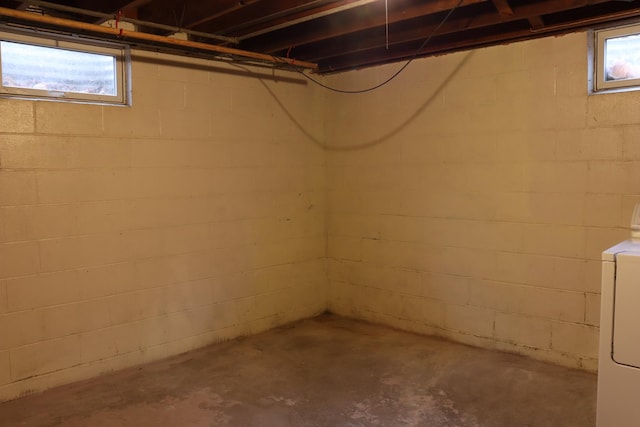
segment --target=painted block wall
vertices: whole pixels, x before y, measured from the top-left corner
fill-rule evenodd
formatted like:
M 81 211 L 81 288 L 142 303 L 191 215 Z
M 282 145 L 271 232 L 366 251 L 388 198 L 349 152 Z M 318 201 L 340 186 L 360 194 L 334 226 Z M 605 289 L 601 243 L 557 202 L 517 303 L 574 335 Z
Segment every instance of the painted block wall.
M 543 360 L 596 371 L 600 294 L 600 252 L 628 236 L 628 227 L 634 204 L 640 200 L 640 92 L 587 96 L 587 32 L 546 38 L 414 61 L 400 77 L 382 89 L 365 95 L 329 95 L 325 114 L 329 202 L 329 310 L 418 332 L 445 336 L 466 343 L 525 354 Z M 396 64 L 331 76 L 326 81 L 336 87 L 356 89 L 379 83 L 401 66 Z
M 299 82 L 294 76 L 255 70 L 262 80 L 246 75 L 247 69 L 137 52 L 133 61 L 134 107 L 124 108 L 0 99 L 0 400 L 174 354 L 224 339 L 255 332 L 329 309 L 337 313 L 592 370 L 596 368 L 599 303 L 599 253 L 625 237 L 632 207 L 640 198 L 638 93 L 586 96 L 586 33 L 577 33 L 415 61 L 397 81 L 369 95 L 339 96 Z M 381 81 L 397 69 L 397 64 L 328 77 L 328 84 L 359 89 Z
M 253 333 L 326 310 L 325 168 L 323 150 L 316 144 L 322 135 L 323 92 L 304 84 L 293 74 L 223 65 L 216 63 L 134 51 L 133 64 L 133 104 L 132 108 L 0 99 L 0 400 L 178 353 L 224 339 Z

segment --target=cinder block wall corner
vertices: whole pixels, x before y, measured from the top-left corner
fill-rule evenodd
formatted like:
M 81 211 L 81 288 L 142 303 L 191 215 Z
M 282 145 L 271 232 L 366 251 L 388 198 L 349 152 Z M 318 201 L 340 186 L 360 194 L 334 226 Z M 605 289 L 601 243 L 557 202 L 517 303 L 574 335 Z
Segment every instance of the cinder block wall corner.
M 326 116 L 329 217 L 329 306 L 332 311 L 419 332 L 442 335 L 465 343 L 525 354 L 531 357 L 592 371 L 596 371 L 600 297 L 600 255 L 603 250 L 628 237 L 628 226 L 633 207 L 640 199 L 640 153 L 638 147 L 640 92 L 587 95 L 587 32 L 550 37 L 414 61 L 406 71 L 383 89 L 360 96 L 329 95 Z M 335 86 L 360 88 L 379 83 L 396 71 L 401 64 L 390 65 L 330 76 L 326 82 Z

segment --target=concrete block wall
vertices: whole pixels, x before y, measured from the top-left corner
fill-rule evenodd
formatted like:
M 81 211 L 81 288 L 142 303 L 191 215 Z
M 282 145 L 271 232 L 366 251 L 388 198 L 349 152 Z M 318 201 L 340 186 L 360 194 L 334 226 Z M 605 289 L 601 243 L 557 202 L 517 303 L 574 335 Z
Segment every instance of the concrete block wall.
M 363 95 L 329 95 L 325 115 L 329 204 L 329 306 L 332 311 L 419 332 L 437 334 L 470 344 L 516 352 L 544 360 L 590 370 L 596 369 L 600 297 L 600 251 L 626 238 L 633 205 L 640 200 L 639 92 L 587 95 L 587 33 L 576 33 L 414 61 L 399 78 L 380 90 Z M 326 82 L 342 88 L 363 88 L 380 82 L 397 70 L 400 63 L 332 76 Z
M 252 70 L 203 61 L 136 52 L 133 59 L 133 107 L 118 107 L 0 99 L 0 400 L 186 351 L 209 343 L 259 331 L 326 310 L 325 166 L 323 153 L 317 143 L 322 133 L 323 94 L 319 89 L 303 84 L 289 73 Z
M 251 70 L 202 61 L 136 52 L 133 61 L 134 106 L 129 108 L 0 99 L 0 400 L 189 350 L 216 341 L 254 332 L 329 309 L 334 312 L 491 348 L 513 351 L 565 365 L 595 370 L 600 300 L 599 253 L 625 237 L 633 205 L 640 200 L 638 92 L 587 96 L 587 34 L 577 33 L 415 61 L 395 82 L 367 95 L 342 96 L 300 83 L 294 75 Z M 399 64 L 328 76 L 329 85 L 360 89 L 384 80 Z

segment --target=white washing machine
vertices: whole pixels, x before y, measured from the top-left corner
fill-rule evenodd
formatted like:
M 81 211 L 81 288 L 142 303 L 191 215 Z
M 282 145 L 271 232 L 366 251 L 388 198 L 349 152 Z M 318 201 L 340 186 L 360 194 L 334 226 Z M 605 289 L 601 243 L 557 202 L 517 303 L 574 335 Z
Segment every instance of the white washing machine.
M 602 289 L 600 334 L 597 407 L 597 427 L 640 427 L 640 239 L 639 241 L 640 227 L 632 226 L 632 240 L 624 241 L 602 253 Z M 637 205 L 633 219 L 640 217 L 640 209 Z

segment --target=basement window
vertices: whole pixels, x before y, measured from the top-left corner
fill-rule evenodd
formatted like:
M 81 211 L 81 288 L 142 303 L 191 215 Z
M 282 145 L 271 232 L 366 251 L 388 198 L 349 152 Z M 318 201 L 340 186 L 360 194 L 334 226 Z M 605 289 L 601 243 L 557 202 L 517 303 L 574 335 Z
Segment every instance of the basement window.
M 0 33 L 0 94 L 4 97 L 14 97 L 26 99 L 52 100 L 88 103 L 129 105 L 127 77 L 128 65 L 128 51 L 125 46 L 105 44 L 84 43 L 80 41 L 70 41 L 63 39 L 51 39 L 11 33 Z
M 625 26 L 594 31 L 594 63 L 593 92 L 624 90 L 640 90 L 640 25 Z

